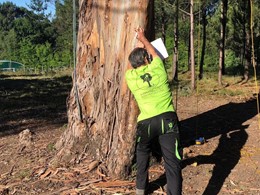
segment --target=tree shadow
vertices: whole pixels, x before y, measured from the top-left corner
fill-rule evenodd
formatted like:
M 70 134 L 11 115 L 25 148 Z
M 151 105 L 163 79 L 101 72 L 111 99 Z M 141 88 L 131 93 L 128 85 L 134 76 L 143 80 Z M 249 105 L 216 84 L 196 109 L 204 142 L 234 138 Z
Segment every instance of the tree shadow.
M 257 105 L 255 99 L 252 99 L 245 102 L 239 103 L 230 103 L 218 107 L 214 109 L 188 119 L 181 121 L 181 137 L 183 141 L 183 146 L 187 147 L 195 144 L 195 139 L 200 136 L 205 138 L 206 140 L 220 135 L 219 145 L 211 155 L 200 155 L 196 157 L 184 160 L 183 163 L 183 167 L 191 164 L 196 161 L 199 164 L 214 164 L 211 178 L 203 194 L 206 195 L 211 195 L 218 194 L 225 180 L 236 165 L 241 157 L 240 152 L 249 137 L 246 131 L 249 125 L 244 126 L 243 123 L 257 115 Z M 151 192 L 166 184 L 166 179 L 164 174 L 159 179 L 152 182 L 150 192 Z M 196 132 L 195 129 L 199 129 Z
M 12 78 L 7 77 L 0 79 L 0 137 L 7 135 L 16 134 L 27 128 L 31 130 L 38 128 L 39 126 L 43 126 L 49 124 L 55 124 L 59 125 L 63 124 L 67 122 L 66 107 L 66 99 L 68 95 L 71 88 L 71 77 L 65 76 L 66 77 L 52 78 L 31 78 L 26 79 Z

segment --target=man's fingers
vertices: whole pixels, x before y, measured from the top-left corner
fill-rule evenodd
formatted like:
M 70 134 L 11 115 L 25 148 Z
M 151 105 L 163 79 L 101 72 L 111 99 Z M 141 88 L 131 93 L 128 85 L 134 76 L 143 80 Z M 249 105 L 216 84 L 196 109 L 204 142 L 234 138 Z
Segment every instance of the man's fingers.
M 144 32 L 144 29 L 142 27 L 138 27 L 134 30 L 137 32 Z
M 135 32 L 135 38 L 139 40 L 140 37 L 144 36 L 144 29 L 142 27 L 138 26 L 135 30 L 136 34 Z

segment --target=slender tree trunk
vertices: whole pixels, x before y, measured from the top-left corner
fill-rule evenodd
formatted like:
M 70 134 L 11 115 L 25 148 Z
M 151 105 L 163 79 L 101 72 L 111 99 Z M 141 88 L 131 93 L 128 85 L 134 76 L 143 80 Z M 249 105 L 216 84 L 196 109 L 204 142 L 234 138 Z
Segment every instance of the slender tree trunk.
M 153 14 L 153 1 L 146 0 L 132 1 L 104 0 L 79 0 L 79 23 L 77 53 L 77 60 L 76 73 L 73 78 L 74 82 L 71 92 L 67 100 L 68 114 L 68 127 L 56 145 L 58 153 L 52 162 L 60 162 L 69 163 L 79 162 L 84 157 L 95 160 L 106 166 L 107 172 L 105 173 L 113 177 L 122 178 L 128 175 L 134 153 L 135 144 L 135 127 L 138 110 L 136 104 L 125 83 L 124 75 L 128 62 L 128 55 L 134 47 L 136 42 L 134 29 L 139 26 L 144 27 L 148 33 L 153 22 L 148 20 Z M 76 105 L 77 99 L 79 100 L 80 106 Z
M 161 5 L 161 28 L 162 38 L 164 45 L 166 42 L 166 28 L 165 13 L 164 4 L 162 0 Z
M 202 49 L 200 62 L 199 69 L 199 79 L 202 79 L 203 77 L 203 71 L 204 73 L 203 69 L 204 61 L 206 46 L 206 35 L 207 37 L 206 30 L 207 22 L 206 15 L 206 11 L 204 8 L 202 15 L 203 31 Z
M 188 65 L 188 71 L 192 70 L 191 69 L 191 38 L 189 33 L 189 35 L 188 49 L 188 57 L 187 61 Z
M 224 0 L 224 5 L 223 12 L 224 10 L 223 18 L 224 16 L 223 21 L 223 41 L 222 39 L 223 43 L 223 51 L 222 66 L 222 74 L 224 75 L 226 74 L 225 59 L 225 53 L 226 37 L 226 32 L 227 16 L 228 4 L 228 0 Z
M 226 30 L 227 12 L 228 0 L 222 0 L 221 5 L 221 27 L 220 38 L 219 55 L 219 65 L 218 80 L 218 84 L 221 85 L 222 85 L 222 75 L 225 74 L 225 38 Z
M 243 78 L 244 76 L 244 82 L 247 82 L 249 79 L 249 68 L 251 64 L 251 30 L 250 26 L 251 16 L 251 5 L 250 0 L 244 2 L 245 12 L 245 16 L 246 20 L 245 25 L 245 58 L 244 69 L 244 73 Z
M 161 30 L 162 40 L 164 44 L 165 46 L 166 44 L 166 15 L 164 6 L 164 2 L 162 0 L 161 2 Z M 163 61 L 165 64 L 165 59 Z
M 178 43 L 179 39 L 178 41 L 179 31 L 179 21 L 178 23 L 179 17 L 179 0 L 176 0 L 176 4 L 174 24 L 175 24 L 174 27 L 174 43 L 173 60 L 173 81 L 176 80 L 177 82 L 178 78 Z
M 194 3 L 193 0 L 190 0 L 190 52 L 191 68 L 191 90 L 194 90 L 196 86 L 195 85 L 195 63 L 194 46 L 194 20 L 193 7 Z
M 221 2 L 221 25 L 220 38 L 219 53 L 219 64 L 218 79 L 218 84 L 221 85 L 222 85 L 222 63 L 224 54 L 223 51 L 223 46 L 224 48 L 223 41 L 223 30 L 224 32 L 223 27 L 223 17 L 224 19 L 223 12 L 223 0 Z
M 251 58 L 250 43 L 250 31 L 249 33 L 247 29 L 246 33 L 245 42 L 246 40 L 245 45 L 245 59 L 244 68 L 244 72 L 243 76 L 244 82 L 247 82 L 249 79 L 249 67 L 251 63 Z

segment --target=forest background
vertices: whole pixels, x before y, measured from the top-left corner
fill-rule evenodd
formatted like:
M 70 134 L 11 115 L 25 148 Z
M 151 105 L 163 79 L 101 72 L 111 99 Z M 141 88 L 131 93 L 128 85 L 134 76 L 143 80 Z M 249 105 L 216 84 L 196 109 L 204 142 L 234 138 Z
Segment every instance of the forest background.
M 16 61 L 24 64 L 26 73 L 32 73 L 46 74 L 56 72 L 60 70 L 73 67 L 73 4 L 71 0 L 32 0 L 27 8 L 17 6 L 11 2 L 7 2 L 0 4 L 0 59 Z M 221 41 L 221 26 L 223 22 L 221 19 L 221 11 L 226 1 L 225 47 L 225 61 L 222 73 L 235 76 L 240 75 L 244 76 L 247 70 L 249 75 L 253 71 L 251 60 L 251 48 L 249 45 L 253 42 L 250 36 L 250 10 L 254 14 L 253 29 L 255 56 L 257 67 L 259 66 L 260 44 L 260 24 L 259 19 L 260 1 L 254 1 L 251 8 L 248 1 L 236 0 L 225 1 L 213 0 L 205 0 L 201 1 L 194 1 L 193 9 L 194 21 L 194 56 L 196 67 L 203 66 L 203 72 L 217 72 L 219 68 Z M 175 39 L 176 33 L 176 14 L 178 10 L 178 71 L 185 71 L 190 70 L 190 11 L 190 1 L 159 0 L 155 0 L 155 26 L 156 38 L 161 37 L 165 43 L 170 57 L 165 62 L 170 74 L 172 73 L 174 48 L 176 45 Z M 51 2 L 55 5 L 56 14 L 52 17 L 47 13 L 47 4 Z M 176 9 L 177 2 L 179 9 Z

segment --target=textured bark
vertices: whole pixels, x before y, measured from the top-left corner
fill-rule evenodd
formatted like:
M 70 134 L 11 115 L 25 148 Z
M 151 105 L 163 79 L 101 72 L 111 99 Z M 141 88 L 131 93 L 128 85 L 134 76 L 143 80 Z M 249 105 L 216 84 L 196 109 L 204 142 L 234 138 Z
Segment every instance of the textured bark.
M 135 127 L 138 110 L 135 102 L 126 85 L 124 77 L 128 62 L 128 55 L 134 47 L 136 42 L 134 29 L 138 26 L 151 29 L 152 23 L 148 14 L 153 14 L 152 9 L 153 1 L 145 0 L 132 1 L 106 0 L 80 0 L 79 5 L 79 22 L 76 75 L 73 79 L 73 87 L 67 101 L 68 113 L 68 127 L 56 145 L 59 150 L 55 160 L 70 162 L 76 162 L 84 155 L 91 159 L 96 160 L 107 166 L 107 174 L 113 177 L 122 178 L 128 175 L 134 153 L 135 144 Z M 80 120 L 75 93 L 76 87 L 78 90 L 79 100 L 82 116 L 82 121 Z

